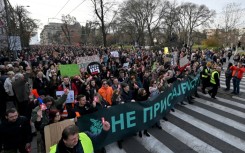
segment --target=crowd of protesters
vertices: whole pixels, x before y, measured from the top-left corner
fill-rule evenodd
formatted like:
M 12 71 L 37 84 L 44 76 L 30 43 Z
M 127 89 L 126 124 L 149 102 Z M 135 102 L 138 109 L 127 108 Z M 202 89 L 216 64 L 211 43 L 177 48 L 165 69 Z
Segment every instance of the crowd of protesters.
M 42 134 L 43 141 L 44 126 L 63 120 L 73 118 L 77 118 L 96 111 L 112 107 L 116 105 L 140 101 L 145 101 L 150 98 L 155 98 L 159 93 L 163 92 L 175 82 L 183 80 L 190 74 L 196 75 L 199 71 L 201 72 L 202 88 L 202 92 L 206 95 L 206 87 L 212 86 L 212 90 L 208 92 L 214 99 L 219 86 L 219 78 L 224 62 L 229 62 L 232 54 L 224 50 L 214 51 L 208 50 L 196 50 L 190 51 L 185 48 L 180 50 L 173 48 L 169 50 L 169 54 L 166 56 L 162 50 L 153 51 L 139 48 L 135 49 L 126 49 L 95 47 L 63 46 L 33 46 L 30 48 L 16 53 L 16 59 L 5 52 L 2 53 L 0 59 L 1 64 L 0 69 L 1 74 L 0 81 L 1 103 L 0 110 L 2 122 L 0 128 L 0 150 L 11 151 L 19 149 L 21 153 L 27 152 L 30 147 L 31 135 L 34 130 L 31 131 L 31 126 L 26 122 L 31 120 L 36 129 Z M 62 76 L 59 69 L 59 64 L 67 64 L 76 63 L 77 57 L 89 56 L 98 55 L 101 60 L 101 72 L 97 75 L 91 75 L 87 72 L 81 69 L 80 74 L 72 77 Z M 245 70 L 240 62 L 245 62 L 244 57 L 235 55 L 234 60 L 236 65 L 229 64 L 225 73 L 227 81 L 227 86 L 226 91 L 230 89 L 230 82 L 233 77 L 234 89 L 233 94 L 239 94 L 239 84 Z M 40 101 L 32 93 L 33 89 L 36 89 L 38 94 L 48 109 L 42 110 L 39 105 Z M 76 100 L 72 103 L 65 103 L 69 90 L 73 90 Z M 194 96 L 200 98 L 197 91 L 193 95 L 187 96 L 186 100 L 189 104 L 193 104 Z M 188 55 L 189 61 L 187 64 L 180 66 L 178 61 Z M 115 50 L 119 52 L 119 57 L 115 57 L 111 56 L 110 52 Z M 64 91 L 64 95 L 60 97 L 56 97 L 56 91 Z M 150 136 L 146 128 L 143 133 L 146 136 Z M 119 147 L 122 148 L 122 139 L 118 143 Z M 160 124 L 156 122 L 156 127 L 161 128 Z M 9 128 L 17 131 L 12 133 Z M 124 67 L 124 63 L 127 63 L 128 67 Z M 180 105 L 187 105 L 182 101 Z M 138 136 L 143 137 L 140 131 Z M 15 124 L 8 124 L 13 121 Z M 165 60 L 170 58 L 175 60 Z M 177 56 L 168 56 L 174 54 Z M 174 106 L 171 110 L 174 112 Z M 16 133 L 21 130 L 25 131 Z M 4 137 L 1 136 L 4 132 Z M 5 135 L 11 133 L 11 135 Z

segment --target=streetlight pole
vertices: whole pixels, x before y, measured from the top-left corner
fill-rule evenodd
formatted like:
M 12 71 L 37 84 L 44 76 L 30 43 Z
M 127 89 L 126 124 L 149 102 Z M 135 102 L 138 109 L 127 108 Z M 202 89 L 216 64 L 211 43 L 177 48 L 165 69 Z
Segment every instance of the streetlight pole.
M 7 40 L 7 51 L 9 59 L 9 62 L 11 60 L 10 57 L 11 53 L 10 55 L 10 50 L 9 37 L 10 33 L 9 24 L 9 16 L 8 5 L 7 0 L 2 0 L 4 1 L 4 5 L 6 20 L 6 26 Z

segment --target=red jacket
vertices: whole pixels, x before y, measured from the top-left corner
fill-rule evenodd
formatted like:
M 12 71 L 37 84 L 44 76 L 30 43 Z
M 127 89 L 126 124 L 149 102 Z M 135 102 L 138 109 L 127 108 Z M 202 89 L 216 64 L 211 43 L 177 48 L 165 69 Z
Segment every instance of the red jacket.
M 238 79 L 242 79 L 243 75 L 244 71 L 245 73 L 245 68 L 239 68 L 235 66 L 231 66 L 230 69 L 231 71 L 232 69 L 232 76 L 234 77 L 236 74 L 237 71 L 237 77 Z
M 71 83 L 71 86 L 69 85 L 68 89 L 71 90 L 75 91 L 74 92 L 75 97 L 77 94 L 78 96 L 78 91 L 76 85 L 73 83 Z M 64 90 L 63 85 L 64 87 L 64 83 L 62 83 L 62 84 L 58 86 L 58 91 L 63 91 Z

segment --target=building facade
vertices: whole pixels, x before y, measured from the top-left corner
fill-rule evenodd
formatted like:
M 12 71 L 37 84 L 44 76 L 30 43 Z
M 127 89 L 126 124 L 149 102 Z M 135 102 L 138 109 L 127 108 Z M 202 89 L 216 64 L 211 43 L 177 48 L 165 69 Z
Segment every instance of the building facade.
M 39 42 L 43 45 L 60 45 L 58 44 L 67 45 L 76 45 L 81 43 L 81 25 L 78 23 L 73 24 L 75 25 L 65 25 L 62 23 L 49 23 L 49 24 L 44 26 L 44 28 L 41 33 L 40 36 L 41 41 Z

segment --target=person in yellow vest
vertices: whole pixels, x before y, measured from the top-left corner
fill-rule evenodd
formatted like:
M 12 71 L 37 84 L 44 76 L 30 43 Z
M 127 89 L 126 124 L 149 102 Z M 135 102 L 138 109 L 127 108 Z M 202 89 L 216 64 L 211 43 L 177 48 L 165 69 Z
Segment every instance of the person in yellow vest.
M 205 95 L 206 94 L 206 90 L 205 92 L 206 87 L 210 86 L 210 78 L 212 71 L 211 72 L 211 67 L 212 63 L 211 62 L 207 62 L 206 66 L 204 66 L 201 77 L 202 81 L 202 91 Z
M 106 132 L 110 130 L 110 123 L 106 121 L 105 121 L 101 124 L 103 125 L 103 129 L 101 133 L 98 135 L 93 134 L 89 132 L 80 132 L 79 134 L 79 130 L 77 126 L 75 125 L 70 125 L 65 128 L 62 133 L 62 136 L 58 144 L 54 145 L 51 147 L 50 148 L 50 153 L 94 153 L 93 144 L 97 143 L 105 138 Z
M 212 88 L 212 89 L 208 91 L 208 94 L 212 97 L 210 98 L 216 99 L 215 97 L 217 93 L 218 89 L 220 86 L 220 77 L 221 67 L 216 67 L 214 71 L 212 72 L 211 76 L 210 81 Z

